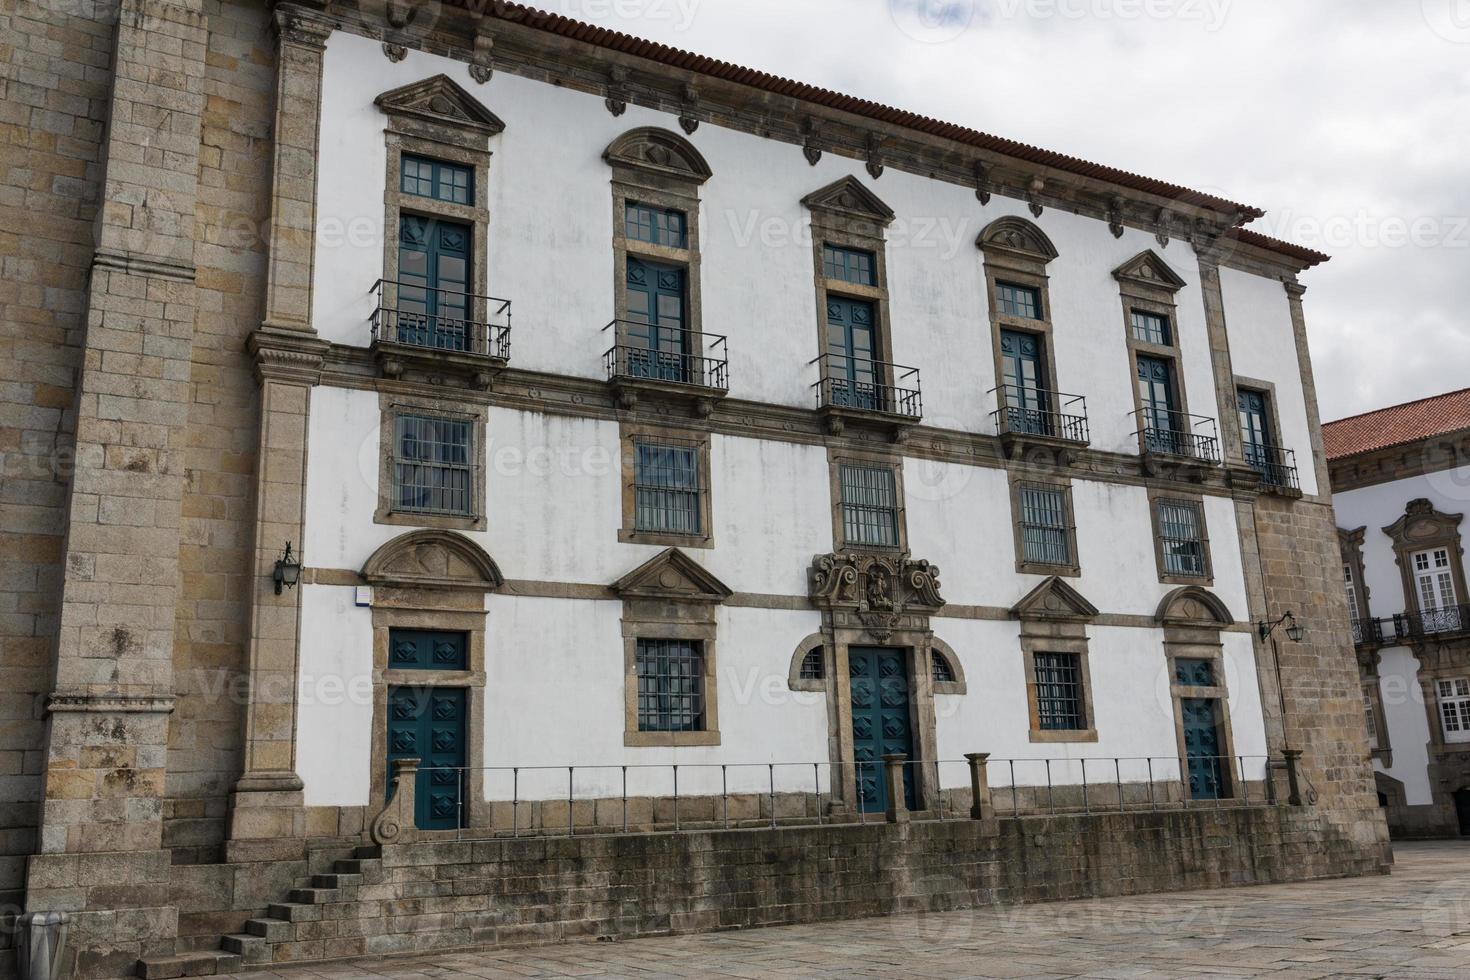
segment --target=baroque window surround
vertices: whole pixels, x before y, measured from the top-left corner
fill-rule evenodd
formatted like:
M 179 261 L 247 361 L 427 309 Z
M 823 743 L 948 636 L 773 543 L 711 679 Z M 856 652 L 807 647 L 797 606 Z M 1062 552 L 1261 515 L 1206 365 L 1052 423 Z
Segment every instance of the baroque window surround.
M 612 589 L 623 601 L 621 628 L 623 638 L 625 747 L 711 746 L 720 744 L 718 709 L 716 619 L 718 606 L 731 596 L 731 590 L 691 558 L 672 546 L 628 573 L 612 585 Z M 703 670 L 704 729 L 696 731 L 641 731 L 639 726 L 637 645 L 639 640 L 665 639 L 698 641 L 702 644 Z
M 1240 775 L 1236 770 L 1228 685 L 1221 632 L 1233 628 L 1235 620 L 1218 596 L 1197 586 L 1185 586 L 1172 591 L 1161 600 L 1155 618 L 1163 629 L 1165 664 L 1171 692 L 1178 758 L 1187 759 L 1182 701 L 1188 698 L 1207 698 L 1217 700 L 1222 762 L 1221 771 L 1226 780 L 1220 798 L 1229 800 L 1240 795 Z M 1215 684 L 1207 687 L 1181 685 L 1178 679 L 1177 664 L 1178 660 L 1201 660 L 1209 662 Z
M 453 80 L 441 74 L 380 94 L 374 101 L 386 117 L 385 138 L 387 152 L 384 189 L 383 280 L 391 282 L 398 280 L 400 216 L 410 214 L 465 223 L 471 227 L 469 292 L 477 296 L 488 295 L 489 185 L 490 139 L 504 130 L 505 124 Z M 472 169 L 473 204 L 459 204 L 401 191 L 402 158 L 405 154 L 450 162 Z M 404 373 L 403 352 L 395 350 L 393 355 L 380 356 L 380 370 L 394 378 Z M 429 359 L 440 368 L 461 359 L 450 351 L 430 350 L 408 354 Z M 489 387 L 489 376 L 481 365 L 466 361 L 476 387 Z M 493 311 L 471 309 L 470 318 L 485 321 Z
M 488 418 L 488 405 L 468 403 L 462 396 L 444 399 L 379 392 L 379 437 L 378 503 L 373 518 L 374 523 L 444 529 L 484 531 L 487 526 L 487 482 L 486 449 Z M 398 417 L 405 414 L 417 414 L 469 422 L 472 442 L 471 468 L 473 513 L 465 516 L 411 512 L 397 509 L 397 475 L 396 470 Z
M 467 690 L 466 745 L 467 786 L 463 822 L 466 827 L 488 827 L 491 809 L 483 801 L 484 740 L 473 735 L 485 730 L 485 668 L 486 596 L 504 585 L 504 578 L 493 559 L 469 539 L 448 530 L 421 530 L 400 535 L 379 547 L 361 568 L 361 578 L 373 587 L 372 612 L 373 648 L 373 707 L 369 814 L 378 811 L 387 793 L 387 692 L 392 685 L 456 688 Z M 462 632 L 468 635 L 466 670 L 405 670 L 390 668 L 389 635 L 395 628 Z
M 1023 658 L 1029 722 L 1029 740 L 1034 743 L 1093 743 L 1099 741 L 1090 677 L 1087 627 L 1100 612 L 1073 587 L 1057 576 L 1051 576 L 1039 584 L 1010 610 L 1011 616 L 1020 622 L 1019 642 Z M 1041 729 L 1040 710 L 1036 664 L 1036 655 L 1049 653 L 1075 655 L 1078 665 L 1084 728 L 1073 730 Z
M 834 551 L 866 551 L 887 553 L 892 552 L 908 554 L 908 543 L 903 472 L 904 460 L 903 456 L 887 452 L 833 447 L 828 453 L 833 529 Z M 893 472 L 896 510 L 897 545 L 891 548 L 846 541 L 841 474 L 843 465 L 849 465 L 889 469 Z
M 627 268 L 629 256 L 685 269 L 684 328 L 702 344 L 700 188 L 712 175 L 712 169 L 692 143 L 678 134 L 655 127 L 639 127 L 622 134 L 607 146 L 602 157 L 612 170 L 614 300 L 615 320 L 628 319 Z M 685 217 L 685 239 L 683 248 L 638 240 L 626 234 L 626 208 L 632 202 L 683 213 Z M 651 379 L 620 379 L 616 382 L 619 402 L 625 408 L 633 408 L 643 388 L 671 394 L 671 387 Z M 702 400 L 696 403 L 701 413 L 707 415 L 715 389 L 700 392 Z
M 618 532 L 618 541 L 627 543 L 709 549 L 715 547 L 712 520 L 711 434 L 706 431 L 678 428 L 662 423 L 645 423 L 625 420 L 620 423 L 621 490 L 622 523 Z M 695 448 L 698 462 L 700 534 L 690 534 L 662 531 L 640 531 L 636 526 L 637 503 L 636 480 L 638 442 L 665 443 Z
M 1138 356 L 1143 355 L 1157 357 L 1170 362 L 1176 411 L 1187 416 L 1189 412 L 1179 337 L 1179 322 L 1176 295 L 1186 284 L 1153 250 L 1146 250 L 1114 269 L 1112 274 L 1119 284 L 1124 335 L 1128 349 L 1130 370 L 1129 382 L 1139 430 L 1143 428 L 1143 405 L 1138 388 Z M 1164 317 L 1169 325 L 1169 344 L 1152 343 L 1135 338 L 1131 317 L 1135 310 Z M 1138 450 L 1147 462 L 1150 453 L 1141 432 L 1138 438 Z
M 1156 566 L 1160 583 L 1188 586 L 1213 586 L 1213 567 L 1207 518 L 1203 495 L 1185 494 L 1150 487 L 1147 492 L 1150 511 Z M 1198 514 L 1203 574 L 1198 576 L 1182 575 L 1168 570 L 1165 561 L 1160 506 L 1164 502 L 1193 505 Z
M 1070 476 L 1028 475 L 1024 468 L 1010 471 L 1010 498 L 1016 562 L 1016 571 L 1023 574 L 1069 577 L 1080 577 L 1080 566 L 1071 480 Z M 1069 561 L 1065 564 L 1053 564 L 1028 561 L 1025 550 L 1023 521 L 1024 513 L 1022 490 L 1031 487 L 1055 490 L 1061 493 Z
M 1362 549 L 1365 539 L 1366 527 L 1360 527 L 1352 531 L 1337 529 L 1340 550 L 1343 564 L 1351 570 L 1355 587 L 1354 593 L 1357 608 L 1349 609 L 1350 619 L 1357 622 L 1366 622 L 1370 617 L 1370 591 L 1365 578 Z
M 1457 602 L 1463 604 L 1470 600 L 1467 596 L 1463 548 L 1460 529 L 1464 514 L 1447 514 L 1437 511 L 1429 500 L 1421 498 L 1408 502 L 1404 516 L 1381 530 L 1392 540 L 1395 560 L 1400 569 L 1404 592 L 1404 609 L 1414 615 L 1422 613 L 1412 560 L 1414 553 L 1437 548 L 1447 548 Z

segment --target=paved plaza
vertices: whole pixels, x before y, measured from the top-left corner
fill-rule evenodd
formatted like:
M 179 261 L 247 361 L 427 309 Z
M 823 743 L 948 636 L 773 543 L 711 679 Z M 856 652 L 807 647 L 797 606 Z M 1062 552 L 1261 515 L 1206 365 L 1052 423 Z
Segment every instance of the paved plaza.
M 1073 977 L 1470 977 L 1470 841 L 1399 844 L 1393 876 L 966 911 L 606 943 L 597 942 L 312 966 L 246 974 L 251 980 L 337 978 L 464 978 L 637 977 L 641 978 L 956 977 L 1052 978 Z

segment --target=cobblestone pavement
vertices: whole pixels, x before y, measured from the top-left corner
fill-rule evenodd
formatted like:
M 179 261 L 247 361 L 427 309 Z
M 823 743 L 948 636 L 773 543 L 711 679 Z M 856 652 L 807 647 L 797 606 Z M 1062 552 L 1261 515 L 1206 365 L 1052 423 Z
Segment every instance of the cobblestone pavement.
M 1223 977 L 1470 977 L 1470 841 L 1399 844 L 1393 876 L 1072 902 L 1016 908 L 917 915 L 723 933 L 363 961 L 244 974 L 250 980 L 298 980 L 366 978 L 637 978 L 960 977 L 1048 978 Z

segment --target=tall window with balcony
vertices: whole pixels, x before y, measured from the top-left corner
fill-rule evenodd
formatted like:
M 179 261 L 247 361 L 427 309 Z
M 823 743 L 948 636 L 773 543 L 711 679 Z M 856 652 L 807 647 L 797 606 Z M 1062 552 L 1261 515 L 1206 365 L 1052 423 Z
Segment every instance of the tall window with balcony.
M 1260 475 L 1262 486 L 1269 490 L 1292 492 L 1300 489 L 1293 451 L 1281 447 L 1270 391 L 1256 387 L 1238 387 L 1237 402 L 1244 460 Z
M 1449 547 L 1441 547 L 1415 552 L 1412 556 L 1413 575 L 1424 632 L 1442 632 L 1461 628 L 1460 613 Z

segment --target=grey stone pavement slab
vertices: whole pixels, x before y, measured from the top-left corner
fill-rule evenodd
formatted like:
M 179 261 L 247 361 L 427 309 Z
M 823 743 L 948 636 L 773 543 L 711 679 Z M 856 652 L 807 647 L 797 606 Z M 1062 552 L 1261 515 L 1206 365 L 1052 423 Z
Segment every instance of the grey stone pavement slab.
M 912 915 L 707 934 L 438 954 L 289 967 L 240 975 L 251 980 L 498 980 L 514 978 L 741 978 L 745 980 L 846 977 L 964 978 L 1214 978 L 1267 976 L 1275 978 L 1365 977 L 1470 978 L 1470 841 L 1398 843 L 1394 873 L 1388 876 Z

